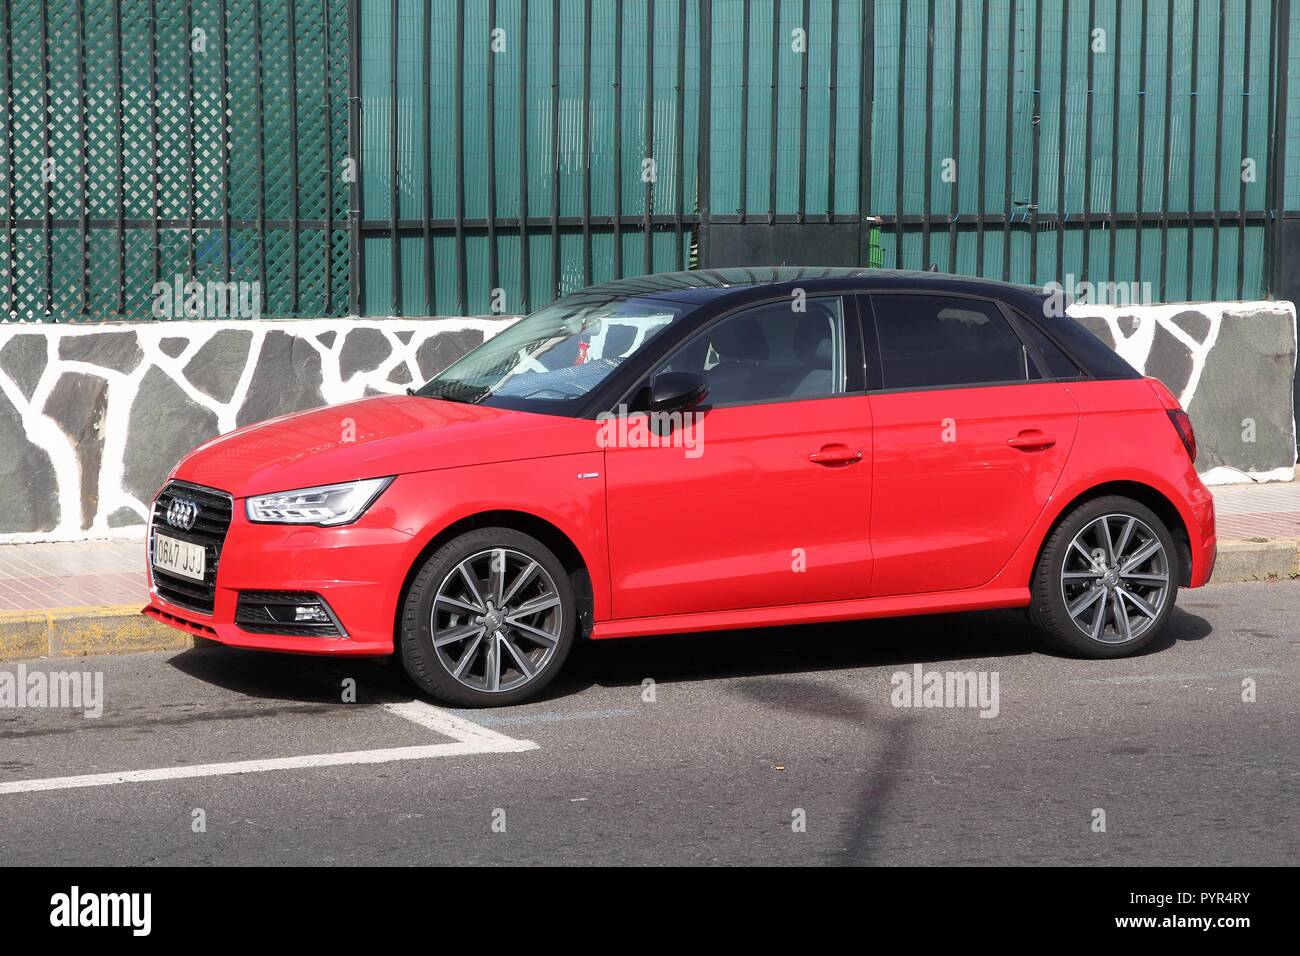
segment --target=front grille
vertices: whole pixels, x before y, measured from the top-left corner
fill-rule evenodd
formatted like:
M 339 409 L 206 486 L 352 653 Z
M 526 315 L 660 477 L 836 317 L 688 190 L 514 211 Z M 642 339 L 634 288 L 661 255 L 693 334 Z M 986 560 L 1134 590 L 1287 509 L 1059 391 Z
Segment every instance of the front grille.
M 233 503 L 231 496 L 224 492 L 180 481 L 171 481 L 159 493 L 152 512 L 149 542 L 150 570 L 157 593 L 169 603 L 207 614 L 213 613 L 217 569 L 224 541 L 232 519 Z M 205 546 L 205 572 L 203 582 L 179 576 L 153 566 L 153 533 L 154 529 L 174 538 Z M 167 521 L 168 509 L 178 495 L 198 504 L 198 515 L 191 529 L 176 527 Z
M 311 592 L 271 591 L 241 591 L 238 596 L 234 621 L 241 629 L 253 633 L 276 635 L 326 637 L 345 636 L 337 617 L 323 598 Z M 317 608 L 327 620 L 320 621 L 298 621 L 295 614 L 299 607 Z

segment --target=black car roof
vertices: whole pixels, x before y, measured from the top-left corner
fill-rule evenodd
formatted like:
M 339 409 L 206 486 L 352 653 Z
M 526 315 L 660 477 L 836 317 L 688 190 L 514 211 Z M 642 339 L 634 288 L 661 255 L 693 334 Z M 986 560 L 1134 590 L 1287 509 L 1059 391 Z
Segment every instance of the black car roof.
M 579 298 L 593 298 L 637 296 L 693 304 L 702 304 L 762 286 L 806 286 L 811 289 L 827 286 L 896 289 L 960 292 L 1005 297 L 1042 296 L 1042 290 L 1032 286 L 1007 283 L 994 280 L 936 272 L 863 268 L 777 266 L 699 270 L 657 274 L 626 278 L 596 285 L 572 294 Z

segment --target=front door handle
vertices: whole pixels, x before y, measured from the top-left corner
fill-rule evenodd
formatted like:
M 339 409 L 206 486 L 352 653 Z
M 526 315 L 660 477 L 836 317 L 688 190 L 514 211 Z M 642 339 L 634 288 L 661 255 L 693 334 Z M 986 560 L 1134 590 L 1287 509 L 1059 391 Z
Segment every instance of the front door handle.
M 1037 430 L 1026 430 L 1021 432 L 1016 436 L 1008 440 L 1008 446 L 1024 450 L 1033 450 L 1050 448 L 1055 445 L 1056 441 L 1054 437 Z
M 825 465 L 852 464 L 862 459 L 862 451 L 854 450 L 843 444 L 829 444 L 824 446 L 819 450 L 810 454 L 808 459 L 812 462 Z

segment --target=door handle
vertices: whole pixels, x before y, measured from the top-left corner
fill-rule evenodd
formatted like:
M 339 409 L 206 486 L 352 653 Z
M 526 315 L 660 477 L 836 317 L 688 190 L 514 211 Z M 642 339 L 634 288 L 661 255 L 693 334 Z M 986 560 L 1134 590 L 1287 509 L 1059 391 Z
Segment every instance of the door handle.
M 1012 447 L 1024 450 L 1046 449 L 1055 445 L 1056 439 L 1037 430 L 1026 430 L 1008 440 L 1007 444 Z
M 862 459 L 862 451 L 852 449 L 842 444 L 830 444 L 809 455 L 809 460 L 814 463 L 830 465 L 855 463 Z

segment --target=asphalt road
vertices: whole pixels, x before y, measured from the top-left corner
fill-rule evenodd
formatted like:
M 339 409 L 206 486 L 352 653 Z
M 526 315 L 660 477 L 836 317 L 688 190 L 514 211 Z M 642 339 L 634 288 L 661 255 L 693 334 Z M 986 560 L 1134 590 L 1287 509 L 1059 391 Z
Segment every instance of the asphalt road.
M 0 792 L 0 864 L 459 864 L 464 863 L 1295 864 L 1300 851 L 1300 582 L 1219 586 L 1182 594 L 1167 640 L 1140 658 L 1107 662 L 1069 660 L 1038 653 L 1020 614 L 1007 612 L 615 642 L 586 647 L 542 702 L 502 710 L 454 712 L 509 743 L 499 752 L 456 754 L 454 740 L 435 709 L 384 707 L 414 697 L 404 678 L 383 666 L 205 648 L 186 652 L 30 663 L 30 669 L 102 671 L 105 700 L 101 718 L 55 709 L 0 709 L 0 786 L 38 779 L 448 744 L 454 749 L 417 759 L 87 786 L 38 792 Z M 927 671 L 974 671 L 998 682 L 997 717 L 980 717 L 980 708 L 893 707 L 891 676 L 918 663 Z M 355 679 L 358 702 L 342 703 L 341 687 Z M 1254 680 L 1257 701 L 1242 701 L 1245 680 Z

